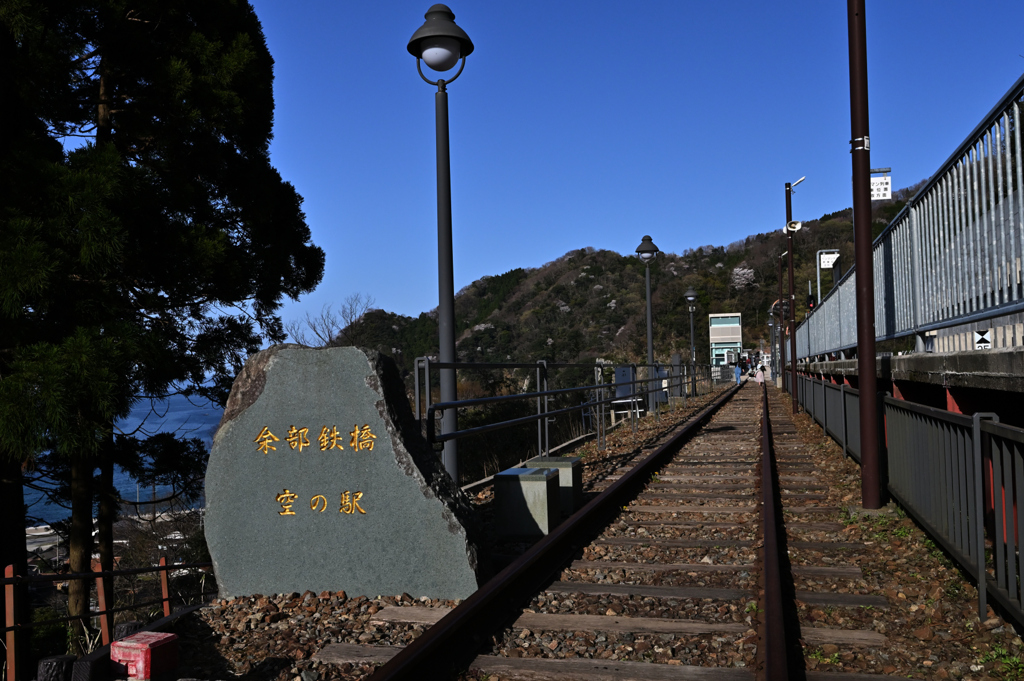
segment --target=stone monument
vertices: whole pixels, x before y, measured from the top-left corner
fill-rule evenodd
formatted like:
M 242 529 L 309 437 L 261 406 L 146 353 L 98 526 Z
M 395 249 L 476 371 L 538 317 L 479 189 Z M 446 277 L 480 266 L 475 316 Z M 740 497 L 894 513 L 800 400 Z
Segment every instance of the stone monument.
M 449 599 L 468 597 L 477 587 L 473 515 L 470 506 L 419 433 L 394 361 L 378 353 L 355 348 L 310 348 L 285 343 L 252 355 L 234 382 L 227 406 L 214 438 L 206 478 L 206 537 L 222 597 L 327 590 L 367 596 L 407 594 Z

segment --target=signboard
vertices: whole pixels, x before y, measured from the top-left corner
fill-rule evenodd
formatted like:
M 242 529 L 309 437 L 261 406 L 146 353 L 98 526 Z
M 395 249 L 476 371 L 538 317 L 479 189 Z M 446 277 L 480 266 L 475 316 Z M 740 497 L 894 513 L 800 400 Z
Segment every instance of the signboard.
M 990 335 L 991 329 L 987 329 L 982 331 L 975 331 L 974 334 L 975 350 L 984 350 L 991 349 L 991 344 Z
M 891 189 L 891 177 L 885 176 L 883 177 L 873 177 L 870 179 L 871 195 L 871 200 L 890 200 L 892 196 Z
M 840 257 L 840 253 L 820 253 L 820 267 L 823 269 L 831 268 Z

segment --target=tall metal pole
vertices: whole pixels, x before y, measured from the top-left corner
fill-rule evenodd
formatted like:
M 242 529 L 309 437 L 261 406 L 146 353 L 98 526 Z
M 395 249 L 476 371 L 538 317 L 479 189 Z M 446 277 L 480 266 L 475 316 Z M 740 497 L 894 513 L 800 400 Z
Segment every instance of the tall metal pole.
M 848 18 L 851 116 L 851 142 L 856 271 L 857 344 L 862 482 L 862 504 L 865 509 L 879 509 L 882 504 L 877 391 L 871 217 L 870 180 L 870 152 L 865 7 L 864 0 L 848 0 Z
M 438 79 L 438 91 L 435 95 L 436 130 L 438 264 L 439 309 L 438 314 L 439 346 L 439 361 L 444 364 L 457 362 L 455 335 L 453 256 L 448 108 L 446 85 L 444 79 Z M 440 369 L 440 402 L 457 401 L 456 370 L 452 369 Z M 444 467 L 454 481 L 458 485 L 457 443 L 453 440 L 445 441 L 442 459 Z M 457 432 L 457 410 L 448 408 L 442 413 L 441 434 Z
M 653 332 L 652 320 L 650 268 L 649 263 L 646 266 L 646 285 L 647 307 L 647 337 L 648 391 L 648 413 L 653 413 L 655 406 L 655 396 L 651 389 L 654 385 L 651 379 L 653 378 L 652 374 L 655 370 L 654 365 Z
M 792 207 L 791 202 L 792 184 L 787 182 L 785 186 L 786 194 L 786 224 L 788 251 L 789 306 L 789 320 L 788 329 L 790 336 L 790 370 L 792 405 L 792 413 L 796 414 L 799 410 L 796 359 L 795 314 L 794 266 L 793 233 L 788 224 L 792 222 Z
M 695 306 L 691 303 L 689 307 L 690 317 L 691 354 L 691 393 L 695 396 L 697 387 L 695 370 L 696 366 L 695 346 L 694 327 L 694 316 Z

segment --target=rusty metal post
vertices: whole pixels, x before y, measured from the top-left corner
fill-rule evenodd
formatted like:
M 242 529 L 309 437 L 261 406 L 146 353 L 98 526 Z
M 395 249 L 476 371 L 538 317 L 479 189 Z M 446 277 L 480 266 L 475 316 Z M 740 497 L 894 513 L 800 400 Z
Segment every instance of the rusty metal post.
M 856 274 L 857 348 L 862 480 L 862 504 L 865 509 L 877 509 L 882 506 L 879 437 L 876 364 L 875 331 L 870 183 L 870 151 L 865 9 L 864 0 L 848 0 L 848 20 L 851 116 L 851 142 Z
M 108 611 L 107 598 L 106 590 L 103 577 L 97 576 L 95 580 L 97 592 L 97 605 L 99 612 L 101 639 L 102 645 L 106 646 L 111 643 L 111 617 Z
M 18 625 L 16 621 L 15 592 L 16 592 L 14 583 L 7 583 L 5 587 L 5 624 L 6 630 L 5 634 L 6 656 L 6 681 L 18 681 L 19 664 L 18 653 L 19 648 Z M 14 565 L 6 565 L 5 570 L 5 579 L 11 579 L 16 578 Z
M 168 576 L 167 571 L 167 560 L 165 556 L 161 556 L 159 563 L 161 568 L 160 572 L 161 590 L 163 605 L 164 616 L 166 617 L 171 615 L 171 610 L 169 592 Z

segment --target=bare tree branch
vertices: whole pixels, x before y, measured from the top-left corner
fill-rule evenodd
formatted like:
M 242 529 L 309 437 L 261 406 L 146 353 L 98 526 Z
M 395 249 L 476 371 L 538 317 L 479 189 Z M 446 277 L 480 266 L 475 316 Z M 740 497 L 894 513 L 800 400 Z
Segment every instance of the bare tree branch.
M 291 321 L 285 324 L 285 331 L 294 342 L 311 347 L 325 347 L 357 344 L 353 327 L 373 305 L 375 301 L 371 296 L 360 293 L 353 293 L 346 298 L 336 313 L 331 304 L 325 305 L 319 314 L 314 316 L 307 312 L 304 319 Z

